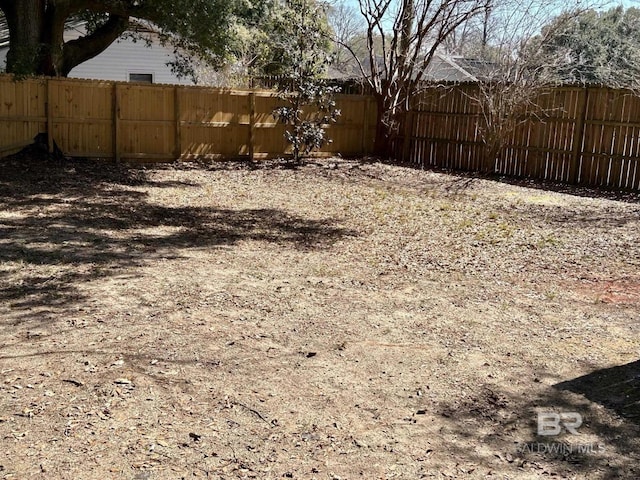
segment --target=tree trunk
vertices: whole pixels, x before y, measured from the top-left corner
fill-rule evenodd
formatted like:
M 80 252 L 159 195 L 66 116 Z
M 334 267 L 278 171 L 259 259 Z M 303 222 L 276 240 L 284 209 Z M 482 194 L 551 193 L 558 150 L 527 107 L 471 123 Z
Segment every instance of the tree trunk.
M 41 38 L 45 17 L 46 0 L 17 0 L 9 2 L 3 10 L 5 14 L 9 30 L 10 47 L 7 56 L 7 63 L 6 68 L 7 72 L 23 75 L 28 75 L 36 73 L 40 66 L 42 47 Z
M 71 12 L 68 2 L 44 0 L 24 0 L 6 1 L 0 0 L 0 5 L 8 22 L 10 47 L 7 56 L 6 72 L 21 75 L 67 76 L 73 68 L 101 53 L 128 28 L 128 15 L 110 15 L 108 20 L 100 27 L 86 36 L 64 43 L 65 23 Z
M 392 156 L 391 139 L 391 134 L 385 118 L 387 114 L 387 109 L 385 105 L 384 98 L 382 95 L 375 94 L 377 113 L 377 119 L 373 150 L 376 155 L 384 158 L 388 158 Z
M 65 22 L 68 15 L 68 12 L 49 2 L 45 12 L 44 22 L 42 26 L 41 39 L 42 48 L 41 49 L 40 63 L 36 73 L 49 76 L 66 76 L 66 73 L 62 71 L 64 55 L 64 40 Z
M 484 142 L 483 148 L 484 160 L 481 165 L 481 171 L 487 173 L 495 173 L 495 165 L 500 153 L 504 147 L 504 142 L 494 137 Z

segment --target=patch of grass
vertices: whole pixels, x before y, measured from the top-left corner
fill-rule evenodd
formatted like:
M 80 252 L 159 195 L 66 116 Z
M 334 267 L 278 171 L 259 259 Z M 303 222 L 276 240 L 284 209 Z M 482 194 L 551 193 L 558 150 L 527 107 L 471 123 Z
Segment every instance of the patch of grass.
M 558 292 L 554 290 L 548 290 L 544 292 L 544 294 L 545 298 L 550 301 L 556 300 L 558 296 Z
M 458 223 L 457 227 L 460 229 L 466 229 L 474 225 L 474 222 L 470 219 L 467 218 L 462 221 Z
M 562 243 L 560 240 L 553 235 L 549 235 L 541 238 L 535 243 L 535 245 L 538 249 L 542 249 L 546 247 L 560 246 Z
M 490 223 L 475 233 L 474 238 L 475 240 L 496 244 L 504 242 L 513 238 L 516 231 L 516 226 L 506 222 L 501 222 L 499 223 Z
M 440 204 L 438 208 L 440 212 L 447 212 L 453 210 L 454 208 L 454 206 L 452 202 L 446 201 L 441 203 Z

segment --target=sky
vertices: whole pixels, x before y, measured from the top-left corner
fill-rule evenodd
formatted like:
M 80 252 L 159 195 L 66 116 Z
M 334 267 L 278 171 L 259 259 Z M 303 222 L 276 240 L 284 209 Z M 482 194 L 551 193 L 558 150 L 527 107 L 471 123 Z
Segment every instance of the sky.
M 556 0 L 545 0 L 543 1 L 530 3 L 534 10 L 542 8 L 543 9 L 542 5 L 556 4 L 557 14 L 545 15 L 546 18 L 554 17 L 559 14 L 570 5 L 582 5 L 586 8 L 594 8 L 598 10 L 607 10 L 621 5 L 626 8 L 633 7 L 640 8 L 640 0 L 572 0 L 568 1 Z M 359 0 L 327 0 L 328 3 L 345 4 L 354 9 L 354 13 L 359 16 Z M 523 5 L 529 4 L 529 0 L 521 0 Z M 496 4 L 500 5 L 500 0 L 496 0 Z M 372 3 L 380 0 L 370 0 Z M 519 0 L 512 0 L 515 4 Z M 398 2 L 402 0 L 394 0 Z M 544 11 L 549 12 L 546 9 Z M 537 10 L 540 12 L 543 10 Z
M 640 0 L 617 0 L 606 2 L 608 1 L 604 0 L 601 2 L 603 6 L 602 9 L 608 9 L 618 5 L 622 5 L 626 8 L 634 6 L 636 7 L 640 7 Z M 353 7 L 357 9 L 358 5 L 358 0 L 347 0 L 344 2 Z M 594 3 L 591 1 L 587 1 L 586 3 Z

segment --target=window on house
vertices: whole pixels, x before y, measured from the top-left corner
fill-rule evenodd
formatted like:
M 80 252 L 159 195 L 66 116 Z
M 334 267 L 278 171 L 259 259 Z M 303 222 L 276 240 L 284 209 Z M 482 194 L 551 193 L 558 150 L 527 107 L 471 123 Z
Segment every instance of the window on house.
M 153 83 L 153 74 L 143 73 L 130 73 L 129 76 L 129 81 L 132 82 Z

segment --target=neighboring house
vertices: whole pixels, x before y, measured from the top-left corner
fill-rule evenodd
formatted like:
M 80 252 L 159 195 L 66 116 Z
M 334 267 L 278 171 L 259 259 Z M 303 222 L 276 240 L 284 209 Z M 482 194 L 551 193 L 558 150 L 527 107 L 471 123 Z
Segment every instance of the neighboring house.
M 493 78 L 497 71 L 499 71 L 497 64 L 487 60 L 475 58 L 471 58 L 455 55 L 448 55 L 436 54 L 426 74 L 427 80 L 444 81 L 484 81 Z
M 440 53 L 436 52 L 423 76 L 424 81 L 430 81 L 475 82 L 486 78 L 490 69 L 490 64 L 482 60 L 472 59 Z M 340 65 L 340 68 L 331 67 L 329 72 L 330 78 L 343 79 L 348 79 L 361 78 L 362 74 L 354 59 Z M 365 70 L 369 70 L 369 61 L 363 63 Z M 382 59 L 380 59 L 380 65 L 382 65 Z
M 469 67 L 467 60 L 462 57 L 457 56 L 453 56 L 436 53 L 433 58 L 424 74 L 424 79 L 428 81 L 478 81 L 475 69 Z
M 151 44 L 147 47 L 147 42 L 141 41 L 134 42 L 131 38 L 124 37 L 111 44 L 106 50 L 97 56 L 79 65 L 70 72 L 69 77 L 76 78 L 138 82 L 192 85 L 193 81 L 189 78 L 179 78 L 173 73 L 168 63 L 174 61 L 173 49 L 162 46 L 150 32 Z M 8 29 L 3 16 L 0 20 L 0 71 L 4 71 L 6 64 L 6 56 L 9 48 Z M 65 41 L 69 41 L 84 35 L 84 28 L 82 23 L 78 23 L 67 30 L 65 34 Z
M 6 65 L 6 56 L 8 51 L 9 45 L 9 31 L 6 19 L 4 15 L 0 15 L 0 72 L 4 72 Z

